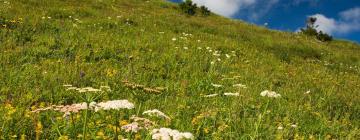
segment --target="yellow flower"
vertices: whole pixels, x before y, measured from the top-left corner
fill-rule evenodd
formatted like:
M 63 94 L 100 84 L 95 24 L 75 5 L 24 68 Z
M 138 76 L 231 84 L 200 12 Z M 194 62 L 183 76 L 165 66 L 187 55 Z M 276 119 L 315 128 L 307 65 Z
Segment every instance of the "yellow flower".
M 22 134 L 20 138 L 20 140 L 26 140 L 26 135 L 24 134 Z
M 209 133 L 209 128 L 204 128 L 204 133 L 207 134 Z
M 43 127 L 41 123 L 42 122 L 38 122 L 36 125 L 35 131 L 36 133 L 36 138 L 37 140 L 40 139 L 40 136 L 42 132 Z
M 121 120 L 120 122 L 120 126 L 123 126 L 128 124 L 127 120 Z
M 58 140 L 69 140 L 69 137 L 67 136 L 60 136 Z
M 105 135 L 103 131 L 104 130 L 101 130 L 96 133 L 96 138 L 100 139 L 104 137 Z
M 136 134 L 135 136 L 135 140 L 141 140 L 141 135 L 140 134 Z

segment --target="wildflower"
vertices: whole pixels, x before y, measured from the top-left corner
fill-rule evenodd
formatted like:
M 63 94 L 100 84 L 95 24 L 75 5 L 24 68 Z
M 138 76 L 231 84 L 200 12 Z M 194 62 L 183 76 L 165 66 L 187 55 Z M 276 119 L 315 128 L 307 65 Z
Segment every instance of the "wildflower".
M 224 93 L 225 96 L 239 96 L 239 93 Z
M 51 17 L 49 16 L 46 18 L 51 19 Z
M 216 63 L 213 61 L 211 61 L 210 64 L 213 65 Z
M 304 93 L 305 94 L 310 94 L 312 92 L 309 90 Z
M 296 124 L 292 124 L 291 127 L 293 128 L 297 128 L 297 125 Z
M 211 47 L 206 47 L 206 50 L 209 50 L 210 48 Z
M 229 54 L 225 54 L 226 57 L 229 58 L 231 57 Z
M 166 115 L 164 115 L 166 114 L 156 109 L 152 109 L 154 110 L 148 110 L 143 112 L 143 114 L 146 114 L 150 116 L 155 116 L 164 118 L 170 120 L 170 119 L 171 118 Z
M 280 126 L 276 129 L 281 130 L 283 130 L 283 128 L 284 127 Z
M 215 53 L 212 54 L 215 56 L 221 56 L 221 54 L 219 54 L 215 52 Z
M 211 85 L 216 88 L 219 88 L 224 86 L 219 84 L 214 84 L 212 83 Z
M 176 41 L 177 39 L 176 38 L 172 38 L 172 41 Z
M 247 88 L 247 86 L 242 84 L 236 84 L 232 86 L 234 87 L 243 88 Z
M 126 133 L 127 132 L 132 132 L 136 133 L 140 130 L 144 128 L 140 127 L 138 123 L 137 122 L 133 122 L 133 123 L 122 126 L 121 129 L 124 129 Z
M 197 42 L 201 42 L 201 40 L 197 40 Z
M 208 95 L 203 96 L 207 98 L 210 97 L 214 97 L 219 95 L 217 94 L 212 94 Z
M 272 98 L 277 98 L 281 97 L 281 95 L 276 93 L 277 92 L 266 90 L 264 91 L 263 91 L 259 94 L 264 97 L 266 96 Z
M 132 109 L 134 108 L 134 104 L 130 102 L 127 100 L 115 100 L 111 101 L 97 103 L 95 106 L 94 104 L 95 108 L 95 112 L 97 112 L 99 110 L 109 110 L 113 109 L 117 110 L 122 109 Z
M 186 50 L 188 50 L 188 47 L 182 47 Z
M 148 129 L 152 127 L 155 123 L 149 120 L 149 119 L 133 116 L 129 119 L 133 120 L 133 121 L 138 123 L 142 125 L 141 126 L 145 128 L 146 129 Z
M 216 60 L 220 62 L 222 60 L 219 58 Z
M 153 129 L 151 133 L 152 137 L 152 139 L 157 140 L 172 140 L 170 139 L 176 140 L 189 139 L 193 140 L 194 138 L 193 134 L 189 132 L 179 132 L 178 130 L 174 130 L 169 128 L 162 128 L 158 129 Z

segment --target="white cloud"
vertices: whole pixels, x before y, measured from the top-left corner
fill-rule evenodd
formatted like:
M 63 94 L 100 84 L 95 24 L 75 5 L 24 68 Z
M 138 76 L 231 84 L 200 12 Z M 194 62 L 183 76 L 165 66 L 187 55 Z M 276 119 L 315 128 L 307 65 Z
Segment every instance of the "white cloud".
M 317 29 L 318 31 L 322 31 L 326 33 L 334 35 L 335 34 L 343 34 L 355 31 L 359 31 L 360 29 L 360 7 L 356 7 L 358 8 L 353 8 L 339 13 L 340 17 L 340 19 L 338 20 L 333 19 L 335 18 L 329 18 L 321 14 L 317 14 L 309 16 L 311 17 L 316 17 L 317 19 L 317 21 L 315 23 L 316 26 L 318 26 Z
M 239 14 L 243 17 L 245 17 L 249 19 L 247 20 L 254 21 L 260 18 L 266 14 L 279 0 L 269 0 L 265 1 L 261 0 L 191 0 L 195 3 L 202 6 L 203 5 L 207 7 L 213 12 L 220 15 L 227 17 L 231 17 L 237 14 Z
M 241 9 L 252 5 L 256 3 L 256 0 L 193 0 L 193 2 L 199 5 L 204 5 L 209 8 L 212 12 L 228 17 L 230 17 L 237 13 Z
M 352 21 L 356 20 L 360 20 L 360 7 L 356 7 L 342 12 L 340 14 L 341 18 L 343 18 L 345 20 Z

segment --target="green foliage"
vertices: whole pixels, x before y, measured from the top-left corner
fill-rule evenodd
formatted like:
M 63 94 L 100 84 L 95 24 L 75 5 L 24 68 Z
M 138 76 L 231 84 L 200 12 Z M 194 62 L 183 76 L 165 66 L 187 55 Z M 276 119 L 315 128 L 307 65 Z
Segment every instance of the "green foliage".
M 200 9 L 201 14 L 204 16 L 209 16 L 211 14 L 210 10 L 206 7 L 205 6 L 201 6 Z
M 192 16 L 196 14 L 197 5 L 190 0 L 186 0 L 186 1 L 179 4 L 180 8 L 184 13 Z

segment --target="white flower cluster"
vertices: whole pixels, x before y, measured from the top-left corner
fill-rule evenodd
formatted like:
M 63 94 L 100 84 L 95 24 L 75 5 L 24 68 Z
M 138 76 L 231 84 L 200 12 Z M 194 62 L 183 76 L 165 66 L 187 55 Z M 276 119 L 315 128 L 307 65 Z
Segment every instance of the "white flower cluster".
M 123 126 L 120 128 L 125 130 L 125 132 L 132 132 L 137 133 L 139 130 L 144 129 L 138 125 L 140 124 L 136 122 L 133 122 L 131 123 Z
M 225 96 L 239 96 L 239 93 L 224 93 Z
M 281 95 L 276 93 L 276 92 L 268 90 L 264 90 L 266 91 L 263 91 L 259 94 L 264 97 L 276 98 L 280 98 L 281 96 Z
M 169 117 L 162 112 L 157 109 L 152 109 L 154 110 L 148 110 L 143 112 L 144 115 L 154 116 L 164 118 L 170 120 L 170 117 Z
M 93 105 L 96 113 L 99 110 L 108 110 L 115 109 L 113 110 L 126 109 L 132 109 L 134 108 L 134 104 L 130 102 L 127 100 L 112 100 L 114 101 L 101 102 L 94 105 Z
M 224 86 L 219 84 L 214 84 L 212 83 L 211 85 L 216 88 L 219 88 Z
M 79 92 L 79 93 L 92 92 L 104 92 L 102 91 L 110 92 L 111 90 L 109 86 L 101 86 L 100 89 L 98 89 L 91 87 L 80 88 L 72 86 L 73 85 L 62 85 L 68 89 L 65 90 L 75 90 Z
M 152 135 L 152 139 L 155 140 L 178 140 L 189 139 L 193 140 L 194 138 L 193 134 L 189 132 L 179 132 L 178 130 L 174 130 L 169 128 L 162 128 L 158 129 L 153 129 L 151 133 Z
M 208 95 L 203 96 L 206 98 L 218 96 L 218 94 L 210 94 Z
M 246 89 L 248 87 L 246 85 L 240 84 L 237 84 L 233 85 L 233 87 L 242 88 Z
M 99 111 L 100 110 L 108 110 L 113 109 L 117 110 L 122 109 L 133 109 L 135 105 L 127 100 L 112 100 L 114 101 L 100 102 L 101 103 L 91 102 L 89 105 L 89 109 L 87 103 L 83 102 L 84 103 L 79 103 L 68 105 L 57 105 L 59 106 L 54 105 L 49 107 L 37 109 L 31 112 L 37 113 L 42 111 L 53 110 L 61 112 L 63 112 L 65 117 L 71 114 L 72 113 L 76 113 L 82 110 L 88 109 L 91 110 L 95 110 L 95 112 Z

